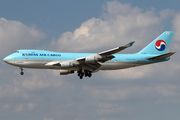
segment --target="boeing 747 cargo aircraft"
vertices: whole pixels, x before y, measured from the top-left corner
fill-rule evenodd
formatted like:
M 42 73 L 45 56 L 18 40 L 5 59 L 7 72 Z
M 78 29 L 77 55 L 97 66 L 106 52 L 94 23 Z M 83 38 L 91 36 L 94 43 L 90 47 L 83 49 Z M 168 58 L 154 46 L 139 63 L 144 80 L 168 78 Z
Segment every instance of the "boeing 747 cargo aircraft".
M 134 54 L 115 54 L 127 48 L 132 46 L 135 42 L 131 42 L 124 46 L 119 47 L 98 53 L 65 53 L 53 52 L 49 51 L 28 49 L 24 50 L 18 50 L 14 53 L 4 58 L 4 61 L 9 64 L 15 66 L 20 67 L 21 71 L 20 74 L 24 75 L 23 68 L 46 69 L 55 69 L 60 70 L 60 75 L 66 75 L 71 74 L 77 71 L 77 74 L 82 80 L 83 76 L 87 77 L 91 77 L 93 72 L 95 72 L 101 70 L 113 70 L 122 69 L 139 66 L 156 63 L 166 61 L 170 59 L 170 56 L 174 54 L 176 52 L 172 52 L 166 53 L 167 50 L 174 33 L 173 31 L 166 31 L 163 33 L 143 49 L 139 52 Z

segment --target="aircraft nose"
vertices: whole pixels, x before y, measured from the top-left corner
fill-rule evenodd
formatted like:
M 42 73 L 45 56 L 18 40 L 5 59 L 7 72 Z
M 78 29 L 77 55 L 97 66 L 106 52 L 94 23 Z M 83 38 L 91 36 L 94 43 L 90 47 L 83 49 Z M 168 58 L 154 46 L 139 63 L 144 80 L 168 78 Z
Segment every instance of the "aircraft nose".
M 2 60 L 7 63 L 8 63 L 8 58 L 6 57 Z
M 6 57 L 2 60 L 5 62 L 9 64 L 13 63 L 14 61 L 10 55 Z

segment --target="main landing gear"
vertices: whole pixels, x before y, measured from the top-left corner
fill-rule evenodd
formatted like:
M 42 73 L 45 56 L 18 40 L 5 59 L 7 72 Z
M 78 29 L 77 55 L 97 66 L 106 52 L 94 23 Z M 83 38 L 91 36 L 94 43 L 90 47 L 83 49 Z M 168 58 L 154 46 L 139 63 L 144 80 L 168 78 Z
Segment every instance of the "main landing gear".
M 91 71 L 85 70 L 84 71 L 80 70 L 76 73 L 78 73 L 78 75 L 80 78 L 81 80 L 83 77 L 83 76 L 87 77 L 91 77 L 92 75 Z
M 20 74 L 23 75 L 24 75 L 23 68 L 20 68 L 21 70 Z

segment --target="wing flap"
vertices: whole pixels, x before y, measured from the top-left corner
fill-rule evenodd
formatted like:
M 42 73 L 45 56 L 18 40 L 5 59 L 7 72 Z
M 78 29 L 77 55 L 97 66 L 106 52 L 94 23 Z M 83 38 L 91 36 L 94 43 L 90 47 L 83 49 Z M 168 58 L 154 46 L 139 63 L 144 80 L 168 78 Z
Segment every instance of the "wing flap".
M 165 59 L 173 55 L 174 54 L 176 53 L 174 52 L 169 52 L 171 53 L 167 53 L 162 55 L 154 56 L 156 57 L 146 58 L 146 59 L 150 60 L 154 60 Z
M 87 69 L 93 71 L 97 69 L 102 65 L 97 62 L 94 63 L 92 64 L 93 63 L 83 64 L 82 67 Z

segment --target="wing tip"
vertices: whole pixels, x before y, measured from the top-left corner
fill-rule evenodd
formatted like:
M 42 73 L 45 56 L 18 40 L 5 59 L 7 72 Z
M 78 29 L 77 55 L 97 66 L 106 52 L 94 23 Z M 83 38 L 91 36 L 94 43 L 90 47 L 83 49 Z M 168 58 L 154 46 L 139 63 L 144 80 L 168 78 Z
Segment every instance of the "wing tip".
M 133 41 L 131 42 L 124 46 L 128 47 L 132 46 L 135 42 L 136 41 Z

